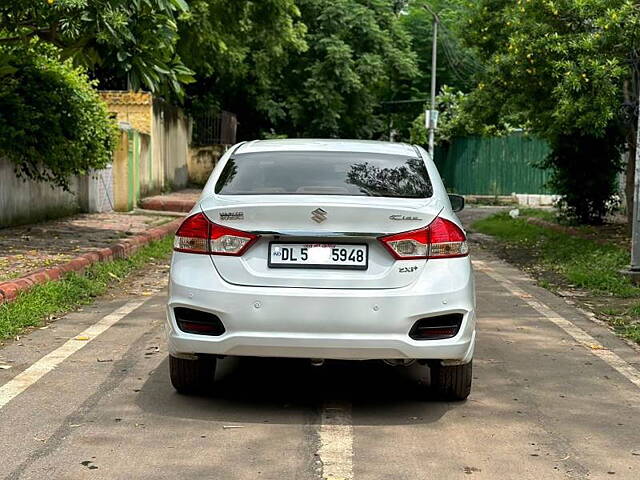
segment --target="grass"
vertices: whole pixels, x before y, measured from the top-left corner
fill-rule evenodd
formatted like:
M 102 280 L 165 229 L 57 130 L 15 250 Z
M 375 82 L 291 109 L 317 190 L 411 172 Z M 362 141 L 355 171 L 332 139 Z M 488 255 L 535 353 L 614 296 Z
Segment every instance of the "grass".
M 629 339 L 637 343 L 640 343 L 640 325 L 631 322 L 627 319 L 623 317 L 619 317 L 608 321 L 612 326 L 617 334 L 621 336 Z
M 482 233 L 491 235 L 503 241 L 511 247 L 521 247 L 523 257 L 527 257 L 527 252 L 535 252 L 535 262 L 549 270 L 561 274 L 573 285 L 586 289 L 596 295 L 612 295 L 626 298 L 640 296 L 640 289 L 632 284 L 628 278 L 620 275 L 619 271 L 627 266 L 629 261 L 629 253 L 613 245 L 602 245 L 592 241 L 527 223 L 524 219 L 513 219 L 505 213 L 500 213 L 474 223 L 474 229 Z
M 70 273 L 61 280 L 36 286 L 28 291 L 21 293 L 15 301 L 0 305 L 0 339 L 4 339 L 18 335 L 24 328 L 42 325 L 46 319 L 73 310 L 82 305 L 90 303 L 98 296 L 106 293 L 111 286 L 133 272 L 139 269 L 151 261 L 168 257 L 172 249 L 173 236 L 168 236 L 142 248 L 130 257 L 107 262 L 96 263 L 85 270 L 84 274 Z
M 591 295 L 625 299 L 640 298 L 640 288 L 632 284 L 628 277 L 621 275 L 620 271 L 629 265 L 629 252 L 613 244 L 602 245 L 592 240 L 578 237 L 528 223 L 522 218 L 513 219 L 506 213 L 502 212 L 477 222 L 472 226 L 476 231 L 496 237 L 507 247 L 506 256 L 517 262 L 534 266 L 538 270 L 556 273 L 570 286 L 574 286 L 586 291 Z M 607 320 L 618 333 L 640 343 L 640 301 L 633 306 L 620 309 L 604 308 L 599 312 L 608 316 Z M 543 278 L 540 283 L 543 287 L 551 289 L 558 286 L 552 281 Z M 529 210 L 525 210 L 524 216 L 532 216 Z
M 520 208 L 520 216 L 525 217 L 533 217 L 542 219 L 551 222 L 558 222 L 558 216 L 555 210 L 551 209 L 527 208 Z

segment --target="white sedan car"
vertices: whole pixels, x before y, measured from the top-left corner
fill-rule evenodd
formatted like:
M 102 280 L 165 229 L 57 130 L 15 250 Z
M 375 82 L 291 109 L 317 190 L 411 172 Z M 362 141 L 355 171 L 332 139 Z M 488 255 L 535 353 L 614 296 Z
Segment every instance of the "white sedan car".
M 317 366 L 327 359 L 367 360 L 380 359 L 397 366 L 417 362 L 430 367 L 432 388 L 445 399 L 462 400 L 470 394 L 475 337 L 475 303 L 474 280 L 465 233 L 454 211 L 463 208 L 463 197 L 448 196 L 436 168 L 427 152 L 418 146 L 372 141 L 291 139 L 246 142 L 234 146 L 220 159 L 198 202 L 176 233 L 167 308 L 167 325 L 171 383 L 180 392 L 191 392 L 212 385 L 217 358 L 228 356 L 285 357 L 309 358 Z

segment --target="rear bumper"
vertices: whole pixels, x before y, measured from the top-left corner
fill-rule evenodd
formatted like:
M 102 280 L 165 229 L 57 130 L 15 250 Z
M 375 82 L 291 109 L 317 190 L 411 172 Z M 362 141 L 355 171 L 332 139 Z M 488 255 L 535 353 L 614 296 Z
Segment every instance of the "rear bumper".
M 166 324 L 170 354 L 209 354 L 249 356 L 345 359 L 443 359 L 467 363 L 473 356 L 475 341 L 475 305 L 473 275 L 468 258 L 431 261 L 418 281 L 406 288 L 382 290 L 289 288 L 236 286 L 223 281 L 213 268 L 206 269 L 207 275 L 190 275 L 196 262 L 208 261 L 202 257 L 186 254 L 176 254 L 173 261 Z M 414 341 L 407 335 L 414 323 L 421 318 L 447 313 L 460 313 L 464 315 L 460 331 L 453 339 Z M 218 337 L 191 334 L 179 331 L 173 312 L 174 307 L 188 307 L 217 314 L 227 331 Z

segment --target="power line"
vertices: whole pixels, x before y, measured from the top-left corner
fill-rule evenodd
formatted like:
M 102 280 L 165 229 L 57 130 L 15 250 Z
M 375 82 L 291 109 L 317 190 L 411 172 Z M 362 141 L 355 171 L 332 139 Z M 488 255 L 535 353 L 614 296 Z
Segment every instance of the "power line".
M 382 104 L 399 104 L 418 103 L 423 103 L 429 100 L 427 99 L 409 99 L 405 100 L 384 101 L 379 102 Z
M 466 53 L 458 44 L 457 40 L 450 31 L 444 28 L 444 35 L 441 36 L 443 47 L 447 61 L 456 76 L 462 80 L 467 81 L 469 76 L 485 71 L 486 67 L 476 59 L 473 55 Z

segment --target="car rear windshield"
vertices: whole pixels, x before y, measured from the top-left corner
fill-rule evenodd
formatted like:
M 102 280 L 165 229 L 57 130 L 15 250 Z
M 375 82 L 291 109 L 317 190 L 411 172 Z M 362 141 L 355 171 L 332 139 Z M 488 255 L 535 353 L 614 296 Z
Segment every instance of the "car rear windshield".
M 230 159 L 225 166 L 216 184 L 215 192 L 222 195 L 335 195 L 413 198 L 427 198 L 432 196 L 433 190 L 423 159 L 399 156 L 383 155 L 346 154 L 340 153 L 315 154 L 288 152 L 276 153 L 259 153 L 238 155 Z

